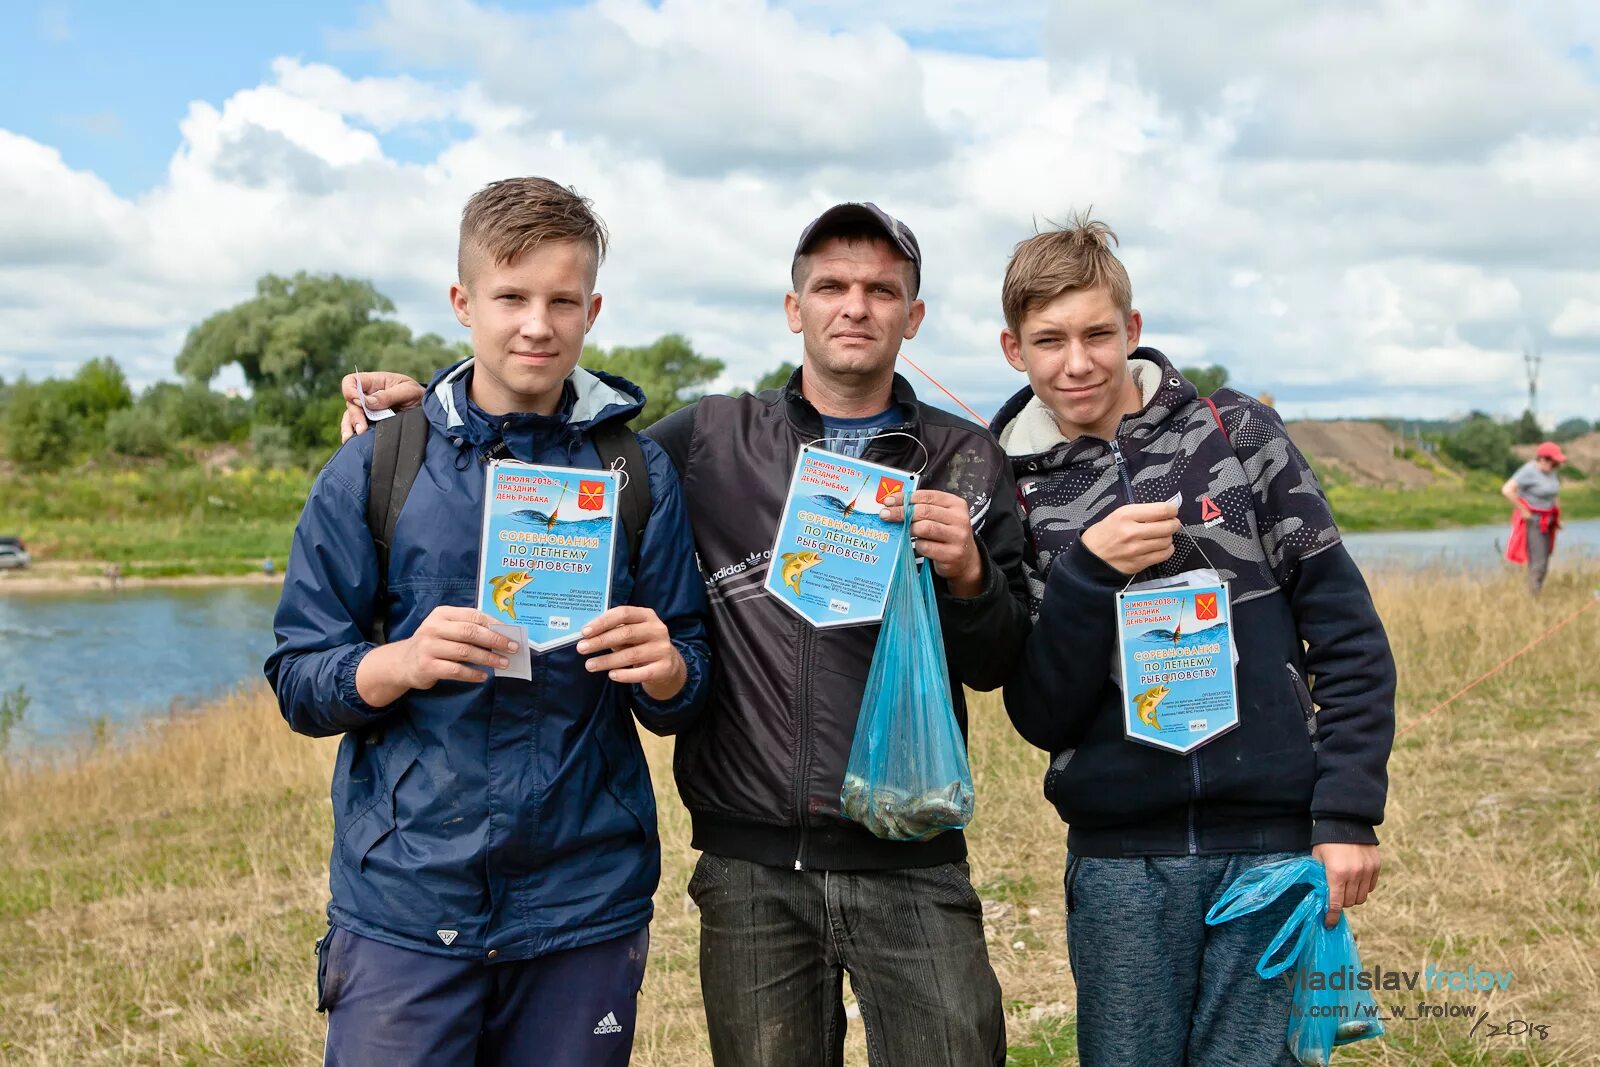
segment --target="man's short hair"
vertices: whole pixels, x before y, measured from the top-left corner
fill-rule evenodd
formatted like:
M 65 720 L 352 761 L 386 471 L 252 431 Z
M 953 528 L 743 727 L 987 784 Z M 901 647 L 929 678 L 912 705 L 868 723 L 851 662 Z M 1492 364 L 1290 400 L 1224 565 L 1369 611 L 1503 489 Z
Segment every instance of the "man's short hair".
M 1022 320 L 1031 311 L 1048 304 L 1065 293 L 1104 287 L 1125 316 L 1132 311 L 1131 283 L 1125 269 L 1111 249 L 1119 240 L 1109 226 L 1084 212 L 1069 216 L 1065 225 L 1034 234 L 1017 245 L 1008 264 L 1002 288 L 1002 306 L 1006 324 L 1014 334 L 1020 332 Z
M 608 233 L 602 220 L 592 211 L 592 202 L 571 188 L 542 177 L 518 177 L 490 183 L 474 195 L 463 208 L 458 248 L 458 278 L 467 285 L 469 262 L 476 256 L 486 256 L 497 265 L 508 265 L 547 241 L 576 241 L 591 251 L 591 286 L 608 247 Z

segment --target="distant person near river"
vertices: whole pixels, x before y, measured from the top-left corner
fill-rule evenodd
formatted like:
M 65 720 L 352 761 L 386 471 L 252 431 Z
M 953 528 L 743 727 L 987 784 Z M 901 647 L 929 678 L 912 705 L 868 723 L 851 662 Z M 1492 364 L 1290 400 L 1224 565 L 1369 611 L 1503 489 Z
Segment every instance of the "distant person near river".
M 1529 591 L 1534 597 L 1540 593 L 1554 549 L 1556 534 L 1560 526 L 1559 492 L 1560 484 L 1555 472 L 1567 459 L 1558 443 L 1547 441 L 1538 446 L 1535 457 L 1517 470 L 1502 487 L 1501 492 L 1513 505 L 1512 527 L 1506 550 L 1506 558 L 1513 563 L 1526 565 Z

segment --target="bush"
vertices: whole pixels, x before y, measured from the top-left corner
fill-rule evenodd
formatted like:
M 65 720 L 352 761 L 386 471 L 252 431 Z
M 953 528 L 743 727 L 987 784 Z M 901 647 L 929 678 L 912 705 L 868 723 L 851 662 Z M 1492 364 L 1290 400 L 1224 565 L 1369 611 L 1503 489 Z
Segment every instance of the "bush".
M 257 461 L 260 466 L 268 468 L 290 467 L 295 461 L 291 431 L 287 427 L 269 423 L 258 423 L 251 428 L 250 442 Z
M 85 443 L 76 425 L 67 395 L 67 383 L 50 379 L 36 385 L 23 380 L 12 387 L 5 415 L 3 437 L 8 458 L 25 471 L 52 470 L 65 466 Z
M 107 419 L 105 430 L 106 445 L 110 451 L 126 456 L 151 458 L 165 456 L 171 452 L 170 431 L 163 421 L 138 407 L 113 411 Z

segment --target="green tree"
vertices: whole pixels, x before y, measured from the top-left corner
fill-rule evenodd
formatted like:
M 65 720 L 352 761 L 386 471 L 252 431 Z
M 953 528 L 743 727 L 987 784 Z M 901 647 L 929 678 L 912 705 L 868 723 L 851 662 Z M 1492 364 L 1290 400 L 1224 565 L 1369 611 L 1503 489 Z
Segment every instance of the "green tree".
M 1179 368 L 1180 374 L 1195 386 L 1200 396 L 1205 397 L 1226 385 L 1228 378 L 1228 370 L 1220 365 L 1213 365 Z
M 1474 411 L 1459 428 L 1441 439 L 1440 448 L 1447 457 L 1467 467 L 1489 471 L 1499 476 L 1509 474 L 1518 465 L 1511 451 L 1512 437 L 1508 429 L 1484 413 Z
M 585 347 L 581 364 L 589 370 L 609 372 L 628 379 L 644 391 L 648 402 L 633 424 L 641 427 L 647 426 L 703 395 L 705 387 L 724 370 L 724 362 L 697 354 L 687 339 L 679 334 L 666 335 L 649 345 L 640 347 L 617 346 L 605 351 L 593 346 Z
M 758 378 L 753 391 L 757 393 L 770 389 L 781 388 L 785 386 L 797 368 L 793 363 L 785 361 L 777 367 Z
M 225 396 L 202 384 L 191 382 L 183 384 L 162 382 L 149 386 L 141 396 L 136 409 L 146 421 L 160 426 L 171 437 L 207 444 L 234 439 L 249 422 L 249 403 L 240 398 Z
M 50 378 L 36 384 L 23 377 L 12 388 L 4 419 L 3 433 L 7 457 L 20 468 L 31 471 L 57 469 L 72 460 L 82 440 L 66 381 Z
M 63 383 L 61 395 L 73 419 L 78 423 L 80 431 L 93 436 L 102 432 L 109 414 L 133 406 L 133 396 L 122 370 L 112 357 L 102 357 L 86 361 L 72 378 Z
M 1519 418 L 1510 429 L 1515 444 L 1537 444 L 1545 440 L 1544 432 L 1532 410 L 1525 409 Z
M 207 385 L 222 368 L 237 364 L 254 393 L 257 420 L 288 427 L 294 444 L 308 448 L 335 444 L 341 403 L 339 380 L 356 365 L 408 371 L 425 380 L 433 369 L 456 359 L 460 350 L 432 334 L 414 339 L 407 327 L 384 317 L 393 313 L 393 303 L 365 280 L 299 272 L 290 279 L 270 274 L 259 279 L 255 297 L 209 317 L 190 333 L 176 361 L 177 370 L 192 382 Z
M 1590 433 L 1595 428 L 1587 419 L 1580 417 L 1573 417 L 1564 420 L 1556 426 L 1551 436 L 1555 440 L 1559 442 L 1566 442 Z

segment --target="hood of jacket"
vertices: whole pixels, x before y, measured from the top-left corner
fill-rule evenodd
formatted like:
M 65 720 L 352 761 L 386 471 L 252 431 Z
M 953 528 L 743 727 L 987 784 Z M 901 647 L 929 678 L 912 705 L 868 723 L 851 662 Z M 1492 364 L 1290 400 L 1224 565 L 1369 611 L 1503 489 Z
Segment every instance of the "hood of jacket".
M 990 428 L 1013 461 L 1031 461 L 1032 465 L 1020 464 L 1026 470 L 1056 469 L 1106 452 L 1107 442 L 1085 435 L 1070 440 L 1062 434 L 1053 412 L 1027 385 L 1010 398 L 995 417 Z M 1128 358 L 1128 370 L 1140 390 L 1142 409 L 1122 417 L 1115 436 L 1138 443 L 1158 434 L 1176 414 L 1198 398 L 1198 392 L 1159 350 L 1148 347 L 1140 347 Z
M 638 386 L 619 376 L 576 367 L 563 383 L 561 400 L 554 414 L 510 413 L 494 417 L 469 400 L 468 392 L 476 360 L 470 357 L 436 373 L 428 387 L 423 406 L 432 427 L 460 447 L 467 445 L 483 450 L 504 441 L 514 455 L 525 458 L 538 447 L 547 446 L 553 439 L 567 442 L 569 454 L 576 451 L 585 434 L 601 423 L 633 418 L 645 407 L 645 395 Z

